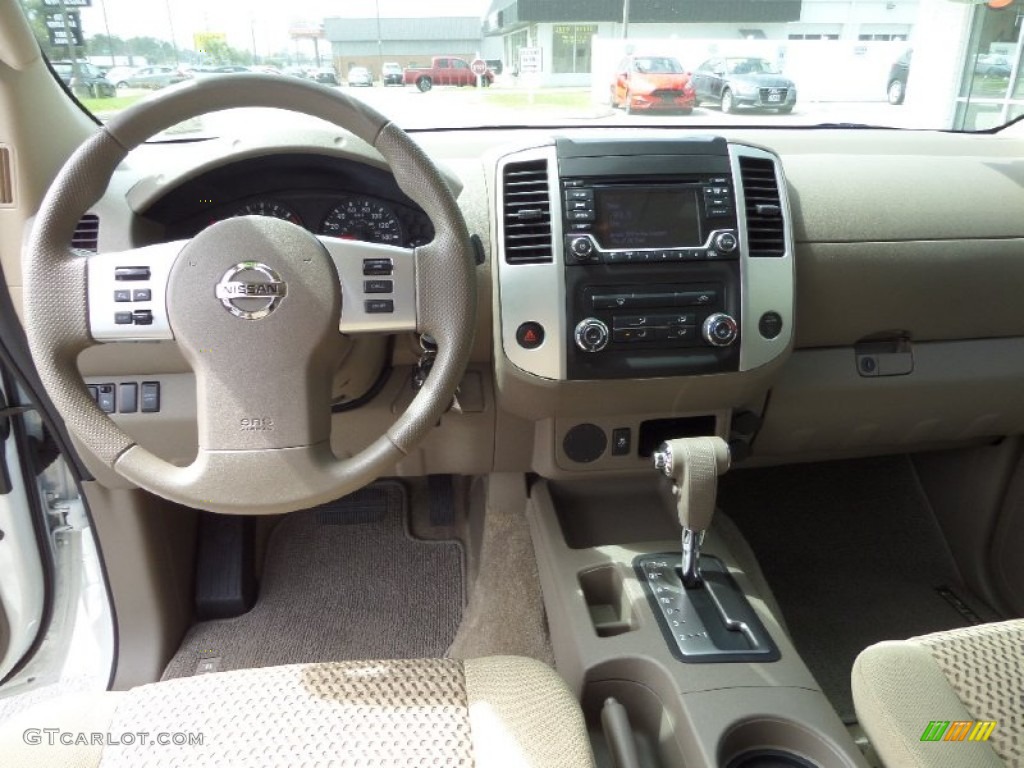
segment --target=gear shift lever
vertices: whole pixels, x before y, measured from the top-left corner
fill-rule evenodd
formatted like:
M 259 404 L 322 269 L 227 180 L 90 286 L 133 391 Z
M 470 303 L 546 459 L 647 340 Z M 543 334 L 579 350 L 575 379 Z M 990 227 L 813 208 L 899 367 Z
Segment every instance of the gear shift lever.
M 730 468 L 730 455 L 727 443 L 719 437 L 675 438 L 662 443 L 654 454 L 654 468 L 672 480 L 678 516 L 682 529 L 682 547 L 681 578 L 684 586 L 689 589 L 699 586 L 702 582 L 699 563 L 700 549 L 705 531 L 710 527 L 715 509 L 718 477 Z

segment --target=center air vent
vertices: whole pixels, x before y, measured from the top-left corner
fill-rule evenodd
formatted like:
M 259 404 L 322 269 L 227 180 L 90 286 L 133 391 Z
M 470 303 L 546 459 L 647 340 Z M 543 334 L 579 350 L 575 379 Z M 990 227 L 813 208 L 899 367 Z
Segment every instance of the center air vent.
M 505 166 L 503 183 L 504 201 L 504 260 L 509 264 L 550 263 L 553 259 L 551 217 L 551 205 L 549 191 L 548 164 L 546 159 L 528 162 L 510 163 Z
M 784 222 L 782 215 L 782 208 L 774 162 L 770 159 L 741 156 L 739 162 L 743 187 L 747 225 L 747 242 L 749 257 L 782 257 L 785 252 Z
M 80 220 L 75 230 L 72 240 L 72 247 L 81 250 L 96 252 L 98 247 L 99 217 L 93 214 L 86 214 Z

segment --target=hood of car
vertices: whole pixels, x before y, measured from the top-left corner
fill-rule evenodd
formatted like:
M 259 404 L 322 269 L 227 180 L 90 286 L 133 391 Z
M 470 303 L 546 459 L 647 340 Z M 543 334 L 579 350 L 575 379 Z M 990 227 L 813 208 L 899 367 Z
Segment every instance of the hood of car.
M 734 74 L 727 77 L 728 81 L 755 87 L 784 87 L 789 88 L 794 87 L 793 81 L 779 74 L 749 73 L 751 74 Z
M 634 74 L 630 81 L 631 88 L 635 91 L 674 90 L 685 90 L 690 83 L 690 77 L 684 73 L 654 73 L 650 74 Z

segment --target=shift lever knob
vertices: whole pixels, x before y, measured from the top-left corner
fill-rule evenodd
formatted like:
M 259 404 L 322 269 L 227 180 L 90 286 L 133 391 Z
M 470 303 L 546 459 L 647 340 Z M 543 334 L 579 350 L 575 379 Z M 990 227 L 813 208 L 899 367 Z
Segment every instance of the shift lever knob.
M 655 469 L 673 481 L 673 488 L 681 527 L 700 533 L 709 528 L 715 509 L 717 494 L 717 478 L 728 470 L 730 465 L 730 455 L 727 443 L 719 437 L 675 438 L 661 444 L 653 456 Z

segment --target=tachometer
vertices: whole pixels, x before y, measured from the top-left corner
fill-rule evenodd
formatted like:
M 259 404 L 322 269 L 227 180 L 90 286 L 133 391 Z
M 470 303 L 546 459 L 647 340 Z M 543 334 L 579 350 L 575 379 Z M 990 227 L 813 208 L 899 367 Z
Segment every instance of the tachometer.
M 282 204 L 269 200 L 256 199 L 250 202 L 235 212 L 235 216 L 255 215 L 272 217 L 288 221 L 301 226 L 302 222 L 294 212 Z
M 340 238 L 395 245 L 402 245 L 403 236 L 399 218 L 393 210 L 381 203 L 365 198 L 352 198 L 340 204 L 331 210 L 325 218 L 321 227 L 322 234 Z

